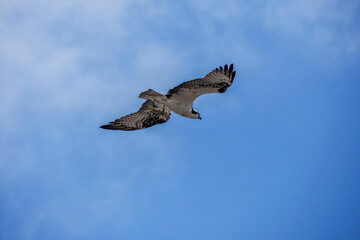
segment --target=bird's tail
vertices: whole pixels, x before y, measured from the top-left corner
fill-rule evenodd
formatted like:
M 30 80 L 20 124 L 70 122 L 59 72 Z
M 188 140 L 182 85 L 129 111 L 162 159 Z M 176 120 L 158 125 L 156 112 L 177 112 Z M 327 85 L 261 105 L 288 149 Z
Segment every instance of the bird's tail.
M 160 102 L 168 100 L 166 96 L 159 93 L 151 89 L 148 89 L 148 90 L 141 93 L 140 93 L 138 97 L 141 98 L 145 99 L 149 99 L 151 100 Z

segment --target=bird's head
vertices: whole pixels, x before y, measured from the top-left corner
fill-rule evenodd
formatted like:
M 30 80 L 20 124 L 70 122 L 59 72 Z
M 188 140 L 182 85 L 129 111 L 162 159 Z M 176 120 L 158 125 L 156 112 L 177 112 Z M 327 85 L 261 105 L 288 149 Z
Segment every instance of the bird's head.
M 193 115 L 195 119 L 198 119 L 202 120 L 201 116 L 200 116 L 199 112 L 193 109 L 192 110 L 192 115 Z

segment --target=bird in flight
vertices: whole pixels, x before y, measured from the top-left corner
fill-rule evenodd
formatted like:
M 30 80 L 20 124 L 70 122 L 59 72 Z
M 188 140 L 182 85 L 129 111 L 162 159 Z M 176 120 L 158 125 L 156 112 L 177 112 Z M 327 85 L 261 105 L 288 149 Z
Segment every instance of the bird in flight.
M 166 122 L 170 119 L 171 111 L 185 117 L 192 119 L 201 119 L 199 112 L 193 109 L 193 103 L 196 98 L 204 94 L 211 93 L 223 93 L 231 86 L 235 76 L 236 71 L 233 71 L 233 64 L 231 64 L 229 68 L 227 64 L 226 66 L 217 68 L 209 73 L 204 77 L 184 82 L 172 89 L 170 89 L 166 95 L 161 94 L 151 89 L 148 90 L 139 94 L 139 98 L 147 99 L 137 112 L 126 115 L 107 124 L 100 127 L 104 129 L 129 131 L 142 129 Z

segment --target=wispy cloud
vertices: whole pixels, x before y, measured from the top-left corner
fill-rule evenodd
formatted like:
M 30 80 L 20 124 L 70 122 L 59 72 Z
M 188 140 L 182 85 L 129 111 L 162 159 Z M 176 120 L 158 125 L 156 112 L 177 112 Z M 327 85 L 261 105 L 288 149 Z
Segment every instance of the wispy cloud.
M 167 88 L 169 79 L 176 75 L 176 67 L 182 54 L 175 48 L 162 44 L 137 40 L 132 36 L 139 21 L 136 16 L 138 8 L 150 19 L 167 14 L 167 10 L 157 4 L 145 1 L 94 1 L 50 2 L 38 1 L 25 2 L 19 1 L 0 2 L 0 68 L 2 72 L 0 79 L 0 120 L 1 130 L 0 147 L 1 199 L 7 209 L 4 217 L 26 221 L 17 230 L 17 238 L 32 239 L 39 235 L 42 228 L 57 226 L 65 235 L 84 236 L 95 226 L 107 223 L 117 229 L 124 228 L 134 213 L 134 205 L 130 203 L 135 191 L 142 191 L 146 192 L 146 188 L 139 187 L 134 191 L 138 183 L 161 184 L 161 176 L 170 179 L 173 172 L 177 152 L 177 148 L 167 140 L 152 133 L 135 133 L 135 138 L 120 138 L 107 132 L 107 137 L 95 144 L 97 148 L 88 149 L 85 138 L 92 140 L 98 131 L 99 121 L 110 121 L 131 110 L 136 111 L 141 103 L 135 96 L 146 87 Z M 95 181 L 89 175 L 84 183 L 80 178 L 84 167 L 93 164 L 101 169 L 101 161 L 108 167 L 101 173 L 91 170 L 95 174 L 99 174 Z M 120 175 L 110 171 L 115 166 L 125 171 Z M 37 186 L 31 199 L 27 195 L 33 184 Z M 129 155 L 137 164 L 128 167 Z M 164 148 L 158 151 L 155 143 L 161 144 Z M 152 156 L 152 161 L 146 161 L 146 153 Z M 130 41 L 140 42 L 140 45 L 129 44 Z M 8 189 L 18 189 L 14 195 Z M 24 209 L 27 203 L 31 204 L 31 208 Z M 87 162 L 74 160 L 87 158 Z M 45 196 L 41 198 L 42 192 L 47 192 Z M 102 152 L 102 156 L 97 156 L 97 152 Z M 68 126 L 72 128 L 71 132 L 67 131 Z M 115 217 L 118 222 L 112 222 Z M 28 178 L 33 180 L 27 183 Z
M 356 43 L 360 32 L 356 27 L 358 20 L 358 12 L 360 7 L 358 3 L 353 1 L 326 0 L 312 1 L 308 0 L 298 1 L 270 1 L 253 2 L 235 1 L 229 0 L 221 4 L 211 1 L 198 1 L 192 1 L 191 5 L 200 12 L 204 14 L 204 18 L 209 20 L 213 19 L 222 22 L 223 31 L 216 31 L 216 33 L 231 36 L 238 32 L 237 36 L 248 35 L 248 25 L 256 26 L 260 29 L 272 32 L 275 36 L 279 36 L 282 41 L 289 43 L 289 47 L 300 53 L 310 55 L 315 52 L 319 52 L 319 55 L 325 54 L 335 56 L 358 55 L 360 51 L 359 45 Z M 226 24 L 232 30 L 229 35 L 226 31 Z
M 353 47 L 350 51 L 348 47 L 349 43 L 353 42 L 359 33 L 359 31 L 353 31 L 358 18 L 357 13 L 359 8 L 359 4 L 352 1 L 322 0 L 318 1 L 311 1 L 305 0 L 303 1 L 279 1 L 267 3 L 263 12 L 264 16 L 264 26 L 275 31 L 284 36 L 290 36 L 298 39 L 301 41 L 313 41 L 318 44 L 316 47 L 320 47 L 321 45 L 331 51 L 335 50 L 337 55 L 340 51 L 346 54 L 358 53 L 360 49 Z
M 77 236 L 84 238 L 92 233 L 96 226 L 115 226 L 111 230 L 126 228 L 137 215 L 145 201 L 140 197 L 153 194 L 159 186 L 165 189 L 176 186 L 179 160 L 182 156 L 182 146 L 176 136 L 164 131 L 161 126 L 141 132 L 123 133 L 103 132 L 97 126 L 132 111 L 136 111 L 142 102 L 137 96 L 139 92 L 151 87 L 163 93 L 181 82 L 206 74 L 209 68 L 233 62 L 238 70 L 238 78 L 230 92 L 238 91 L 243 74 L 249 69 L 259 73 L 273 56 L 268 56 L 263 43 L 270 43 L 260 38 L 271 38 L 272 42 L 279 40 L 286 50 L 293 47 L 298 54 L 307 55 L 315 51 L 320 55 L 332 51 L 336 57 L 359 54 L 359 29 L 354 27 L 359 4 L 334 0 L 255 2 L 228 0 L 224 2 L 196 0 L 184 2 L 135 0 L 73 1 L 14 1 L 0 1 L 0 71 L 0 196 L 6 220 L 20 222 L 16 232 L 18 239 L 34 239 L 47 230 L 64 233 L 64 238 Z M 207 101 L 201 108 L 208 115 L 224 109 L 233 114 L 242 110 L 241 101 L 237 95 L 226 95 L 198 99 L 197 106 Z M 323 55 L 320 61 L 328 61 Z
M 156 5 L 140 1 L 115 1 L 95 2 L 76 1 L 71 3 L 33 1 L 29 4 L 18 1 L 1 3 L 1 13 L 0 30 L 2 37 L 0 41 L 0 66 L 2 70 L 0 94 L 1 122 L 5 129 L 13 129 L 22 124 L 18 116 L 19 111 L 29 111 L 33 114 L 47 114 L 53 110 L 67 114 L 85 107 L 106 109 L 114 99 L 122 98 L 116 106 L 120 108 L 128 103 L 126 96 L 134 96 L 135 102 L 138 92 L 144 90 L 137 87 L 142 83 L 146 84 L 151 83 L 153 87 L 159 87 L 175 74 L 174 67 L 178 64 L 180 52 L 171 47 L 151 43 L 144 45 L 139 45 L 136 49 L 131 46 L 127 46 L 130 40 L 133 26 L 138 20 L 134 19 L 131 12 L 140 4 L 144 4 L 148 7 L 146 13 L 149 18 L 162 13 L 162 8 Z M 132 55 L 126 59 L 119 59 L 119 55 Z

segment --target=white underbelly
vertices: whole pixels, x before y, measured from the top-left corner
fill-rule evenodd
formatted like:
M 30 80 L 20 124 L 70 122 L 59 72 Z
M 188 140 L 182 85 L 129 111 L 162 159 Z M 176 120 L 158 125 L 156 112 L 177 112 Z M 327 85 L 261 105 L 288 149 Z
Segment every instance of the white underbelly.
M 180 116 L 185 116 L 191 113 L 191 106 L 184 105 L 182 104 L 178 101 L 170 99 L 169 98 L 165 104 L 166 106 L 167 107 L 172 111 L 177 114 L 182 115 Z

